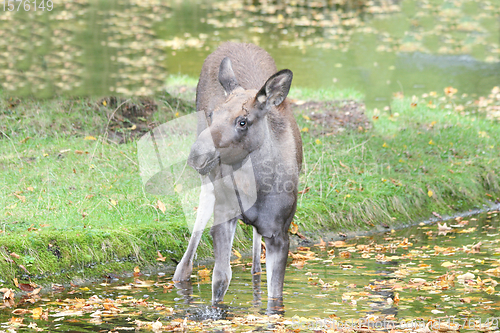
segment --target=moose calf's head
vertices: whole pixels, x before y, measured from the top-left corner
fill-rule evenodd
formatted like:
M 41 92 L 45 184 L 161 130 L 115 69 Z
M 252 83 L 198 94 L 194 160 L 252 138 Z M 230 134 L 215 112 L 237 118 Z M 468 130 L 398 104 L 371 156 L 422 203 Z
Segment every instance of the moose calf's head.
M 193 145 L 187 163 L 203 175 L 211 171 L 219 162 L 223 164 L 232 165 L 242 162 L 251 152 L 259 148 L 264 142 L 266 131 L 269 131 L 268 123 L 265 119 L 267 114 L 282 103 L 286 98 L 290 88 L 293 75 L 291 71 L 287 69 L 279 71 L 269 78 L 260 90 L 252 89 L 247 90 L 240 86 L 233 70 L 230 58 L 225 56 L 220 65 L 218 79 L 225 91 L 226 101 L 208 115 L 207 120 L 208 127 L 202 131 Z

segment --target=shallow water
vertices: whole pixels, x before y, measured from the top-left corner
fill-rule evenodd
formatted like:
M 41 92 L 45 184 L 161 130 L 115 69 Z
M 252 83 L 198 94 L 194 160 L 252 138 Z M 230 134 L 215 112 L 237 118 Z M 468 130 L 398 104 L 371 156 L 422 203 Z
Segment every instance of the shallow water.
M 285 312 L 283 325 L 297 325 L 308 318 L 334 320 L 345 322 L 351 320 L 396 321 L 421 319 L 452 318 L 461 324 L 484 323 L 500 316 L 500 285 L 500 215 L 499 211 L 447 222 L 448 231 L 435 225 L 423 225 L 366 237 L 360 237 L 325 245 L 298 249 L 290 256 L 286 274 L 284 302 Z M 206 267 L 196 267 L 191 290 L 175 289 L 170 282 L 172 271 L 146 275 L 136 272 L 135 277 L 119 278 L 112 282 L 105 280 L 86 286 L 74 286 L 61 291 L 20 298 L 0 311 L 0 320 L 3 328 L 13 328 L 13 318 L 24 319 L 23 324 L 35 323 L 39 328 L 80 332 L 123 327 L 130 329 L 158 319 L 166 326 L 176 322 L 178 326 L 187 318 L 186 325 L 209 325 L 205 329 L 214 329 L 218 325 L 228 325 L 236 330 L 245 330 L 241 323 L 242 318 L 262 318 L 266 310 L 266 296 L 253 288 L 249 261 L 235 258 L 233 262 L 233 278 L 223 306 L 217 309 L 210 306 L 211 292 L 210 278 L 198 272 Z M 32 310 L 47 314 L 47 320 L 33 318 Z M 260 289 L 266 291 L 265 281 Z M 23 309 L 31 310 L 20 314 Z
M 204 58 L 223 41 L 230 40 L 256 43 L 269 51 L 276 60 L 278 67 L 293 69 L 295 86 L 316 88 L 357 89 L 365 94 L 368 107 L 388 105 L 394 92 L 401 91 L 408 95 L 442 91 L 444 87 L 453 86 L 461 93 L 485 95 L 500 81 L 500 35 L 499 22 L 500 8 L 495 1 L 390 0 L 317 2 L 297 1 L 176 1 L 74 0 L 70 1 L 53 1 L 53 10 L 0 12 L 0 30 L 4 31 L 0 46 L 0 82 L 7 95 L 47 97 L 55 94 L 103 96 L 113 94 L 136 95 L 151 95 L 165 89 L 165 81 L 169 74 L 185 74 L 198 77 Z

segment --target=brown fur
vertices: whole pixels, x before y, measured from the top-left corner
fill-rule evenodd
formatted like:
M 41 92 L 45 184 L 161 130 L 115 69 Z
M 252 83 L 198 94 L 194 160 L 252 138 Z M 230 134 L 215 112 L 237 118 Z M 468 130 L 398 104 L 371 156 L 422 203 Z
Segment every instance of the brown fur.
M 246 90 L 251 89 L 259 90 L 265 83 L 267 79 L 277 71 L 275 63 L 272 57 L 264 50 L 253 44 L 227 42 L 222 44 L 219 48 L 207 57 L 203 65 L 197 89 L 197 94 L 196 101 L 197 111 L 204 111 L 205 118 L 220 105 L 226 101 L 227 97 L 223 88 L 219 82 L 218 77 L 220 64 L 225 57 L 230 57 L 235 75 L 240 85 Z M 268 119 L 275 135 L 280 135 L 280 133 L 290 127 L 295 141 L 288 147 L 302 147 L 302 142 L 299 129 L 293 116 L 288 100 L 286 100 L 276 108 L 268 113 Z M 295 152 L 299 169 L 301 169 L 303 154 L 301 148 Z M 198 134 L 207 127 L 202 124 L 206 124 L 205 120 L 198 121 Z

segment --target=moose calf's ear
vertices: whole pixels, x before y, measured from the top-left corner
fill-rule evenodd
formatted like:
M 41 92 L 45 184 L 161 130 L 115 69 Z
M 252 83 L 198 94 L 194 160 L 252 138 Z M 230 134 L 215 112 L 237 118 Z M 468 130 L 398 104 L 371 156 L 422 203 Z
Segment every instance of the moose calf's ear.
M 225 57 L 222 61 L 219 69 L 219 73 L 218 78 L 220 83 L 223 87 L 227 96 L 235 89 L 240 86 L 238 82 L 233 71 L 231 61 L 229 57 Z
M 293 76 L 292 71 L 285 69 L 278 72 L 271 76 L 257 94 L 256 98 L 259 103 L 264 103 L 267 105 L 271 105 L 278 106 L 284 101 L 287 96 L 289 92 Z

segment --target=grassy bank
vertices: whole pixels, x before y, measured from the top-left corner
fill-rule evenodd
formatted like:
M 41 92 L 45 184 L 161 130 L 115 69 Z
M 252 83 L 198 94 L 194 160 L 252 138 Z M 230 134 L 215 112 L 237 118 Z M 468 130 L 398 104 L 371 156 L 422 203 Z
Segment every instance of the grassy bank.
M 109 270 L 130 270 L 132 265 L 157 263 L 158 251 L 167 259 L 159 264 L 167 264 L 170 258 L 180 258 L 189 238 L 189 232 L 176 194 L 157 196 L 144 192 L 139 175 L 136 139 L 148 130 L 178 116 L 192 112 L 195 80 L 177 76 L 169 81 L 169 94 L 152 100 L 80 99 L 57 99 L 46 101 L 19 100 L 3 98 L 0 113 L 0 267 L 2 283 L 11 283 L 14 277 L 25 281 L 37 277 L 61 281 L 86 268 L 81 274 L 100 275 Z M 381 223 L 394 224 L 426 218 L 434 212 L 444 214 L 479 206 L 500 196 L 500 123 L 485 119 L 482 114 L 462 114 L 453 95 L 428 96 L 424 99 L 395 98 L 388 110 L 367 110 L 369 122 L 349 123 L 351 113 L 360 116 L 359 104 L 335 100 L 360 99 L 361 95 L 352 91 L 339 92 L 296 89 L 290 93 L 296 101 L 295 111 L 304 142 L 304 161 L 296 223 L 303 234 L 312 236 L 325 229 L 341 231 L 370 228 Z M 243 226 L 238 229 L 235 245 L 240 251 L 249 244 L 251 228 Z M 342 114 L 348 126 L 341 126 L 330 117 L 318 118 L 318 112 L 328 114 L 332 109 Z M 206 232 L 199 250 L 200 257 L 209 256 L 211 249 L 210 238 Z

